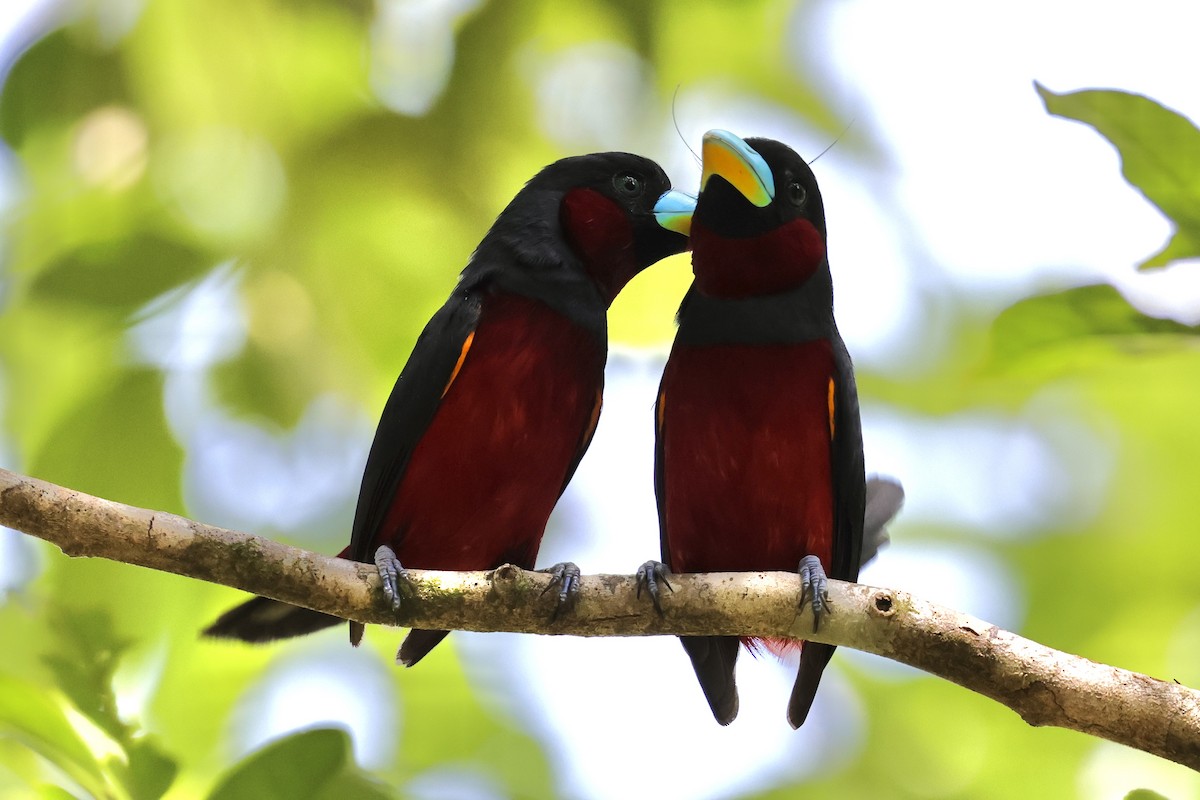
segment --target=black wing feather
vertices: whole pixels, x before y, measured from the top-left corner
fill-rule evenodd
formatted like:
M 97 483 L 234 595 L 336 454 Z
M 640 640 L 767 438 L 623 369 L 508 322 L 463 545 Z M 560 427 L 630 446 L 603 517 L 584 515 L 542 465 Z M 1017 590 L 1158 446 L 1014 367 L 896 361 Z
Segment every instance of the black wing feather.
M 435 414 L 468 335 L 476 329 L 480 314 L 480 294 L 476 291 L 458 289 L 426 325 L 385 406 L 365 468 L 350 546 L 345 552 L 354 560 L 371 563 L 377 545 L 376 536 L 403 476 L 412 453 Z M 339 623 L 339 618 L 259 596 L 231 610 L 202 632 L 207 636 L 257 642 L 302 635 Z M 419 637 L 408 653 L 414 663 L 441 638 Z M 363 625 L 350 622 L 351 641 L 356 644 L 361 640 Z
M 861 557 L 865 508 L 865 474 L 860 415 L 852 364 L 842 339 L 835 333 L 831 340 L 835 360 L 834 433 L 831 462 L 834 502 L 834 528 L 832 561 L 829 577 L 849 581 L 857 581 Z M 788 721 L 795 729 L 804 722 L 811 707 L 823 671 L 835 650 L 833 646 L 807 641 L 803 646 L 800 665 L 788 706 Z
M 434 417 L 460 358 L 468 336 L 477 328 L 482 303 L 478 293 L 459 288 L 429 321 L 421 334 L 386 403 L 369 452 L 360 490 L 348 553 L 352 560 L 370 563 L 379 544 L 377 536 L 415 448 Z M 413 640 L 404 663 L 410 666 L 419 661 L 446 633 L 412 630 L 405 641 Z M 357 645 L 363 636 L 364 625 L 351 621 L 349 628 L 350 642 Z M 388 543 L 394 548 L 399 547 L 404 531 Z
M 386 403 L 367 459 L 353 525 L 349 553 L 351 560 L 371 563 L 378 544 L 376 537 L 393 498 L 398 490 L 412 453 L 434 417 L 468 335 L 474 332 L 479 320 L 481 301 L 477 292 L 456 292 L 429 321 L 421 334 Z

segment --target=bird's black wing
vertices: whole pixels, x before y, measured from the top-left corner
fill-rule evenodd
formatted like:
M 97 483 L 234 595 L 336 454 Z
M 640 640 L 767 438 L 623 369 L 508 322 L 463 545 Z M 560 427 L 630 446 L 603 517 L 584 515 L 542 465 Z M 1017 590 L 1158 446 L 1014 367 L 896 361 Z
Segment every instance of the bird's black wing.
M 363 477 L 350 545 L 344 553 L 354 560 L 370 562 L 379 543 L 375 539 L 414 448 L 433 418 L 442 396 L 467 350 L 480 315 L 479 294 L 459 289 L 426 325 L 384 409 Z M 203 632 L 207 636 L 261 642 L 307 634 L 340 623 L 340 618 L 258 596 L 228 611 Z M 351 641 L 357 643 L 362 637 L 363 625 L 350 622 Z
M 828 577 L 849 581 L 857 581 L 861 557 L 865 508 L 865 475 L 860 414 L 852 364 L 842 339 L 835 334 L 832 341 L 834 350 L 835 376 L 833 418 L 833 437 L 831 445 L 831 473 L 834 504 L 832 564 Z M 800 666 L 788 706 L 788 721 L 797 729 L 805 720 L 812 704 L 823 671 L 835 650 L 833 646 L 815 642 L 806 642 L 803 646 Z
M 866 497 L 866 482 L 860 413 L 852 362 L 840 337 L 836 337 L 834 343 L 835 376 L 833 441 L 831 462 L 834 502 L 834 543 L 830 577 L 846 581 L 856 581 L 859 573 L 862 547 Z
M 481 297 L 475 291 L 457 290 L 432 318 L 423 330 L 384 407 L 368 457 L 362 480 L 348 554 L 352 560 L 370 563 L 379 544 L 376 539 L 414 450 L 430 424 L 446 391 L 467 353 L 480 316 Z

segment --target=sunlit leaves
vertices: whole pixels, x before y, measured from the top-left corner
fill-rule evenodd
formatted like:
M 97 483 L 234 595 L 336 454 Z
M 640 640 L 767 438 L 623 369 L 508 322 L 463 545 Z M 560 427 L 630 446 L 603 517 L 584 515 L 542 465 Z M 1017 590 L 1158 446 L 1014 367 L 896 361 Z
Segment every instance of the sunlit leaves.
M 56 628 L 56 650 L 45 655 L 43 659 L 55 676 L 57 685 L 83 714 L 112 737 L 119 740 L 127 736 L 128 729 L 118 716 L 112 680 L 122 655 L 129 645 L 129 641 L 120 639 L 112 628 L 112 621 L 108 614 L 97 609 L 76 609 L 69 612 L 59 606 L 49 613 L 49 623 Z
M 0 733 L 13 737 L 95 797 L 119 797 L 131 800 L 158 800 L 170 787 L 178 770 L 175 760 L 163 753 L 154 740 L 118 718 L 111 681 L 125 645 L 114 637 L 109 619 L 105 612 L 95 611 L 78 614 L 54 613 L 50 617 L 62 627 L 56 630 L 55 644 L 61 650 L 44 656 L 70 704 L 37 686 L 0 674 Z
M 794 35 L 804 30 L 801 25 L 789 29 L 807 10 L 793 5 L 769 2 L 725 2 L 721 0 L 700 0 L 686 3 L 666 3 L 658 6 L 656 54 L 660 67 L 660 79 L 665 90 L 690 89 L 704 82 L 713 87 L 726 90 L 731 97 L 768 99 L 834 135 L 845 125 L 805 77 L 804 48 L 795 46 Z
M 1057 95 L 1039 85 L 1037 89 L 1050 113 L 1089 124 L 1112 142 L 1121 155 L 1123 176 L 1176 224 L 1177 230 L 1165 248 L 1142 263 L 1141 268 L 1162 267 L 1173 261 L 1200 256 L 1200 131 L 1192 121 L 1146 97 L 1121 91 L 1091 90 Z
M 344 123 L 348 117 L 365 111 L 366 65 L 363 41 L 368 19 L 344 3 L 241 2 L 222 0 L 208 3 L 147 2 L 137 26 L 121 50 L 128 61 L 130 90 L 147 112 L 155 129 L 165 133 L 200 130 L 212 126 L 233 126 L 266 139 L 285 153 Z
M 61 704 L 47 691 L 40 687 L 0 674 L 0 731 L 13 736 L 64 772 L 68 776 L 95 796 L 104 796 L 107 792 L 104 772 L 97 759 L 69 721 Z

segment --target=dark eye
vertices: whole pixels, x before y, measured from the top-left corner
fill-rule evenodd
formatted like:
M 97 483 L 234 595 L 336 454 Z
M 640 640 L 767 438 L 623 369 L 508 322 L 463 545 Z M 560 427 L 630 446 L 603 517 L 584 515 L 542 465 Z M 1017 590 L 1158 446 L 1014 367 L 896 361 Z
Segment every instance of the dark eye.
M 786 193 L 788 201 L 793 205 L 799 207 L 803 206 L 807 199 L 807 192 L 803 185 L 797 181 L 792 181 L 787 186 Z
M 639 196 L 643 193 L 644 187 L 644 181 L 640 176 L 630 173 L 622 173 L 615 176 L 613 180 L 613 184 L 618 194 L 625 197 L 634 198 Z

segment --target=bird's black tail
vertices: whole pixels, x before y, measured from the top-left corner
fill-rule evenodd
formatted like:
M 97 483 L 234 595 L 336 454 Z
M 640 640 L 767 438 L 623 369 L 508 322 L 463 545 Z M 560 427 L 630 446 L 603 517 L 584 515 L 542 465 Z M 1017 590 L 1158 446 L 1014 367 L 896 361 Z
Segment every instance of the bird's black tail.
M 263 597 L 256 597 L 228 611 L 202 632 L 206 637 L 236 639 L 253 643 L 266 642 L 309 634 L 346 621 L 341 618 Z
M 789 722 L 794 729 L 800 727 L 806 719 L 814 699 L 821 676 L 835 649 L 833 646 L 815 642 L 805 642 L 802 649 L 801 662 L 788 705 L 787 716 Z
M 866 502 L 863 543 L 861 553 L 860 565 L 864 566 L 877 555 L 880 549 L 889 543 L 889 535 L 886 526 L 892 521 L 903 505 L 905 495 L 902 486 L 897 480 L 882 476 L 873 476 L 866 481 Z M 835 647 L 817 642 L 804 642 L 800 666 L 789 702 L 787 716 L 792 728 L 799 728 L 805 720 L 811 708 L 825 666 L 829 663 Z
M 736 717 L 739 707 L 739 700 L 734 675 L 734 669 L 740 643 L 739 637 L 710 637 L 686 636 L 679 639 L 691 659 L 697 677 L 715 718 L 722 725 L 727 725 Z

